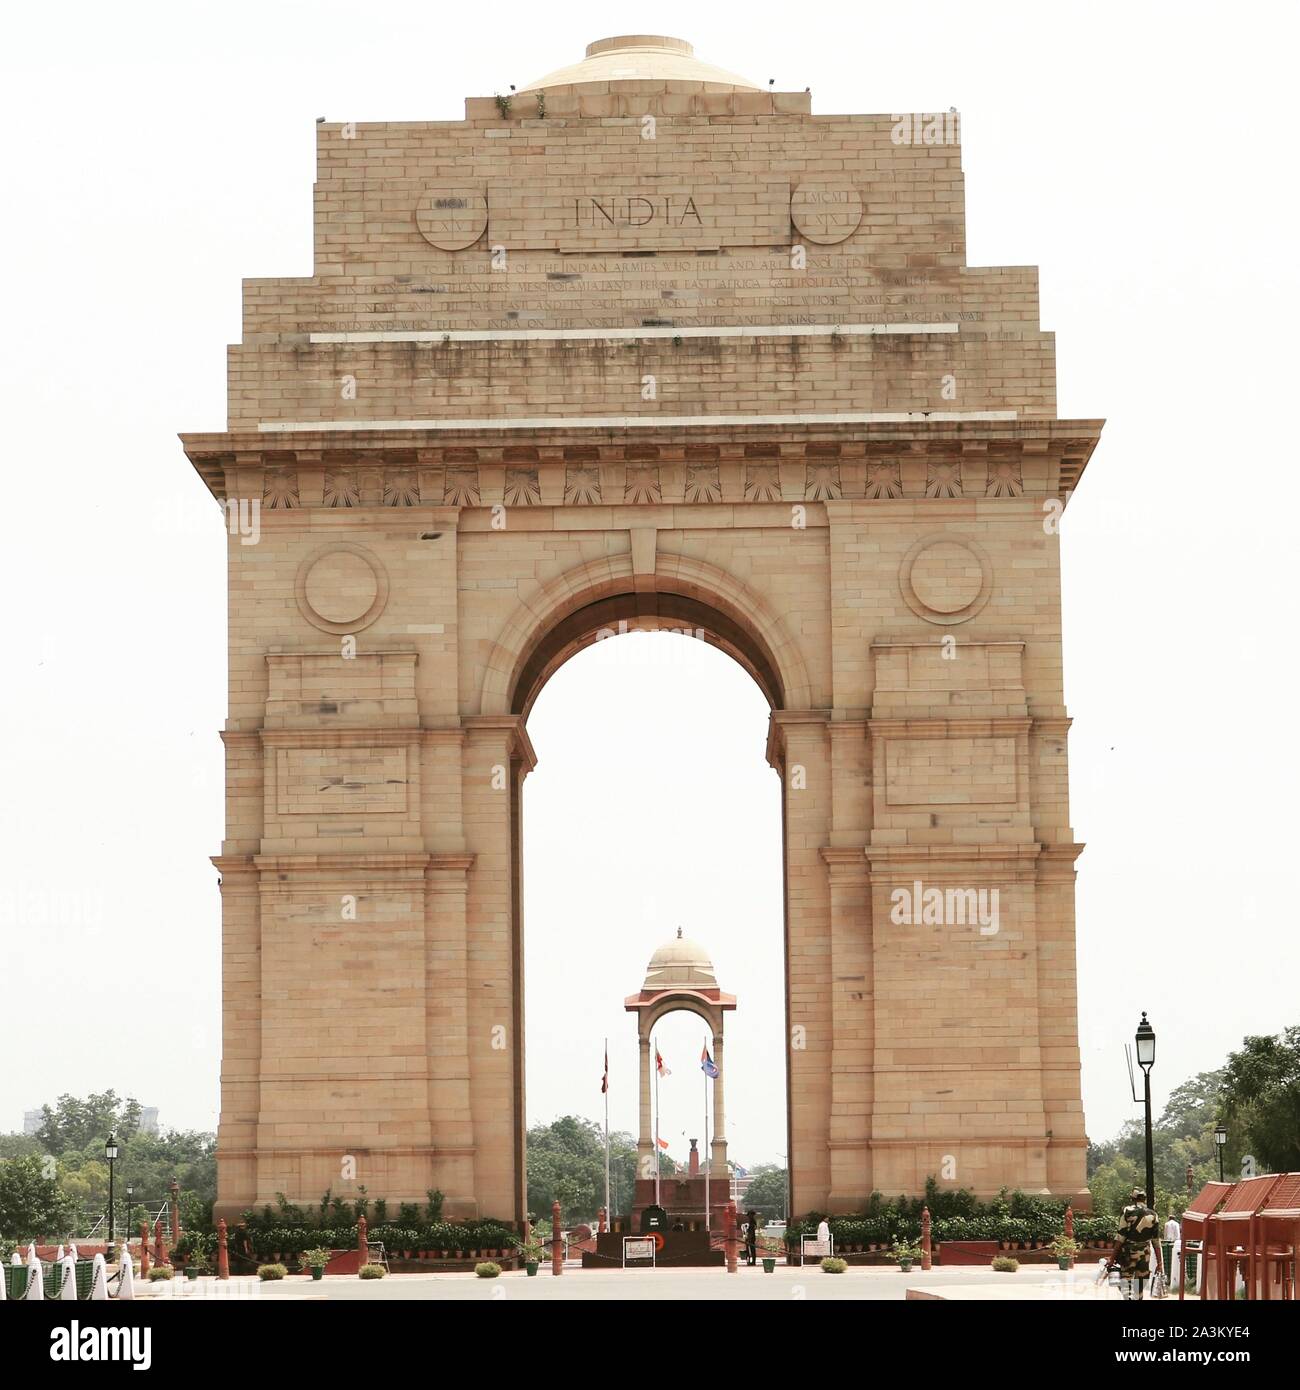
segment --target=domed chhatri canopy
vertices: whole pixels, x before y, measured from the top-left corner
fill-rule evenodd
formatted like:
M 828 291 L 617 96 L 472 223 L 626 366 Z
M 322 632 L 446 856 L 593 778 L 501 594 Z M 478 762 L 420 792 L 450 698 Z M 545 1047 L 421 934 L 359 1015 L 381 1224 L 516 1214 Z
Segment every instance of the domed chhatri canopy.
M 695 942 L 683 939 L 680 927 L 676 938 L 655 951 L 650 960 L 643 986 L 644 992 L 657 992 L 674 988 L 705 989 L 718 987 L 713 965 L 706 950 Z
M 626 35 L 599 40 L 588 45 L 583 62 L 560 69 L 524 85 L 522 91 L 589 83 L 612 83 L 639 81 L 663 81 L 701 83 L 711 90 L 761 90 L 756 83 L 696 59 L 691 44 L 679 39 L 656 35 Z
M 641 1163 L 650 1163 L 656 1151 L 651 1106 L 651 1087 L 656 1065 L 652 1035 L 659 1020 L 677 1009 L 695 1013 L 706 1025 L 706 1049 L 711 1049 L 714 1070 L 705 1073 L 712 1078 L 714 1129 L 710 1145 L 712 1172 L 726 1172 L 727 1148 L 723 1086 L 725 1013 L 736 1010 L 736 997 L 719 989 L 711 956 L 700 944 L 684 938 L 680 926 L 675 937 L 652 954 L 641 991 L 624 999 L 624 1009 L 637 1015 L 640 1065 L 640 1130 L 637 1153 Z M 639 1199 L 647 1196 L 638 1180 Z

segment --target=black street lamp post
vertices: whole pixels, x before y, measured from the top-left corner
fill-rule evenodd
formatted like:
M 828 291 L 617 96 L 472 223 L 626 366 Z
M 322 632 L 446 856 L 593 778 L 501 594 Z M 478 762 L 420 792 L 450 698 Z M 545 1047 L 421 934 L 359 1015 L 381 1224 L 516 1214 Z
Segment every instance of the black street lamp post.
M 108 1165 L 109 1172 L 107 1258 L 111 1260 L 113 1254 L 114 1238 L 114 1168 L 120 1152 L 114 1134 L 110 1132 L 105 1145 L 105 1155 Z
M 1228 1137 L 1226 1127 L 1222 1120 L 1215 1125 L 1214 1138 L 1218 1157 L 1219 1181 L 1224 1182 L 1224 1151 Z
M 1147 1205 L 1154 1209 L 1155 1201 L 1152 1117 L 1150 1074 L 1155 1061 L 1155 1034 L 1144 1010 L 1135 1037 L 1137 1060 L 1144 1075 L 1146 1194 Z

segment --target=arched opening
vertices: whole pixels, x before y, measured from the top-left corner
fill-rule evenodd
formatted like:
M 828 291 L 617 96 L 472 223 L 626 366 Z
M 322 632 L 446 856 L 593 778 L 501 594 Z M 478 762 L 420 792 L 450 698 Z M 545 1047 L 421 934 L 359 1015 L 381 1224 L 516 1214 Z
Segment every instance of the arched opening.
M 624 592 L 593 600 L 569 612 L 541 635 L 522 662 L 515 679 L 512 712 L 527 717 L 535 699 L 555 671 L 578 652 L 596 642 L 632 632 L 667 631 L 701 640 L 727 653 L 750 673 L 772 708 L 783 708 L 784 692 L 774 657 L 764 641 L 723 609 L 692 596 L 670 590 L 654 590 L 643 592 Z
M 671 1223 L 679 1219 L 690 1229 L 706 1225 L 705 1210 L 730 1196 L 733 1185 L 729 1165 L 714 1160 L 713 1143 L 719 1130 L 713 1083 L 699 1066 L 702 1048 L 706 1045 L 716 1061 L 716 1024 L 707 1008 L 696 1008 L 671 999 L 643 1020 L 651 1040 L 650 1057 L 661 1055 L 670 1075 L 660 1081 L 652 1097 L 653 1129 L 660 1169 L 659 1204 L 667 1213 Z M 707 1198 L 698 1180 L 692 1189 L 689 1179 L 697 1173 L 708 1185 Z M 729 1053 L 725 1059 L 729 1081 L 732 1070 Z M 724 1113 L 724 1129 L 730 1130 L 730 1120 Z
M 729 615 L 687 594 L 624 592 L 575 606 L 519 654 L 510 702 L 526 719 L 537 762 L 522 791 L 522 942 L 527 1125 L 531 1129 L 571 1114 L 604 1125 L 603 1050 L 608 1037 L 610 1131 L 635 1145 L 641 1137 L 639 1024 L 624 1004 L 646 982 L 649 957 L 681 928 L 710 950 L 721 986 L 739 1000 L 726 1022 L 725 1086 L 728 1157 L 743 1168 L 783 1164 L 788 1150 L 784 874 L 781 783 L 766 759 L 770 713 L 783 699 L 784 683 L 771 647 Z M 689 1139 L 698 1139 L 701 1165 L 710 1160 L 703 1130 L 705 1078 L 700 1056 L 711 1025 L 675 1003 L 652 1022 L 665 1033 L 667 1076 L 660 1083 L 670 1154 L 683 1169 L 689 1164 Z M 623 1216 L 630 1214 L 633 1194 L 625 1181 L 612 1183 Z

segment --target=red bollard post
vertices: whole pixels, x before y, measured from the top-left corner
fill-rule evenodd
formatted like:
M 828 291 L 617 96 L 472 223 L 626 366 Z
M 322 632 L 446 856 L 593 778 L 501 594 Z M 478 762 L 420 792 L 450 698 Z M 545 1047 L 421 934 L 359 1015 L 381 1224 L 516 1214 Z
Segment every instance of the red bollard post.
M 724 1238 L 726 1269 L 728 1273 L 738 1273 L 737 1252 L 737 1213 L 734 1201 L 729 1201 L 724 1210 Z
M 563 1245 L 561 1235 L 561 1209 L 558 1201 L 553 1201 L 552 1210 L 552 1272 L 556 1277 L 563 1273 Z
M 359 1268 L 369 1263 L 369 1257 L 367 1237 L 367 1222 L 363 1213 L 358 1220 L 358 1244 Z
M 1067 1205 L 1064 1217 L 1064 1235 L 1067 1240 L 1072 1240 L 1074 1237 L 1074 1217 L 1072 1205 Z M 1073 1270 L 1075 1262 L 1073 1254 L 1069 1261 L 1069 1268 Z
M 921 1267 L 923 1271 L 929 1271 L 932 1267 L 931 1216 L 927 1205 L 923 1210 L 921 1218 Z
M 217 1276 L 219 1280 L 226 1280 L 230 1279 L 227 1226 L 223 1217 L 217 1224 Z
M 142 1280 L 147 1279 L 150 1268 L 149 1235 L 149 1230 L 147 1221 L 140 1221 L 140 1244 L 141 1248 L 140 1263 L 140 1276 Z
M 155 1264 L 162 1265 L 169 1262 L 165 1246 L 161 1219 L 159 1216 L 154 1225 L 154 1242 Z

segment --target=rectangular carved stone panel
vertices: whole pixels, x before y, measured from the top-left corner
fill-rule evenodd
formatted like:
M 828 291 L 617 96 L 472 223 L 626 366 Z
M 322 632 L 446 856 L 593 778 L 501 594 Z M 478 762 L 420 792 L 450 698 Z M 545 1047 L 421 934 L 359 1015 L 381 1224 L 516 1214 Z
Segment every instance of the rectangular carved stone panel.
M 886 800 L 891 805 L 949 805 L 1014 803 L 1016 796 L 1015 739 L 997 738 L 892 739 L 886 743 Z
M 326 749 L 276 749 L 277 811 L 279 815 L 384 814 L 401 813 L 407 810 L 407 754 L 404 748 L 361 749 L 334 748 Z
M 946 634 L 938 639 L 920 643 L 894 642 L 874 644 L 872 648 L 876 677 L 872 711 L 874 717 L 942 715 L 958 710 L 968 714 L 1023 717 L 1027 712 L 1022 670 L 1023 643 L 1018 641 L 979 643 Z
M 264 727 L 271 729 L 318 727 L 344 727 L 362 722 L 372 727 L 416 727 L 419 719 L 415 685 L 416 652 L 395 650 L 372 653 L 360 652 L 345 660 L 337 648 L 327 653 L 268 653 L 268 694 Z
M 688 181 L 596 179 L 559 181 L 495 180 L 489 187 L 489 241 L 513 249 L 551 249 L 561 251 L 676 249 L 730 246 L 765 246 L 789 239 L 789 182 L 700 179 Z

